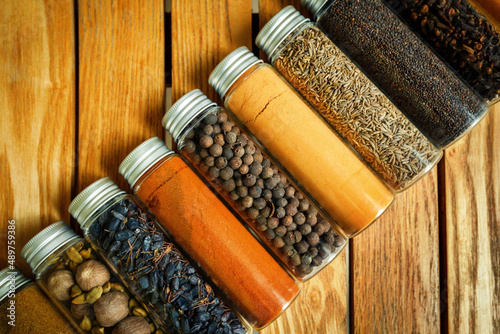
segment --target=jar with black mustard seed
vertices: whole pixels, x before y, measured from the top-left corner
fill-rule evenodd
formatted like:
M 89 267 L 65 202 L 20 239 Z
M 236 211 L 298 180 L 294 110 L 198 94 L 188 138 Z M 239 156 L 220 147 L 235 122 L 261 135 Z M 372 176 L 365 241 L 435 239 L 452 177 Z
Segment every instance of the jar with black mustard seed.
M 415 1 L 411 0 L 385 0 L 398 13 L 401 18 L 417 32 L 434 50 L 443 59 L 479 94 L 492 105 L 500 100 L 500 26 L 496 20 L 483 9 L 476 1 L 468 0 L 435 1 L 429 0 Z
M 124 334 L 133 333 L 148 334 L 154 326 L 147 312 L 112 274 L 112 270 L 88 241 L 77 235 L 65 222 L 61 221 L 48 226 L 28 242 L 22 251 L 22 255 L 31 267 L 40 287 L 75 326 L 81 333 L 103 333 Z
M 15 267 L 8 267 L 0 271 L 0 333 L 21 334 L 31 333 L 44 334 L 67 334 L 79 332 L 42 291 L 36 283 L 27 278 Z
M 271 65 L 263 63 L 244 46 L 232 52 L 216 67 L 210 76 L 209 82 L 224 100 L 224 106 L 239 126 L 253 136 L 252 140 L 258 142 L 270 152 L 290 174 L 304 193 L 336 223 L 347 236 L 353 237 L 371 224 L 384 212 L 394 199 L 394 193 L 353 150 Z
M 267 150 L 252 139 L 228 114 L 223 108 L 219 107 L 205 96 L 200 90 L 196 89 L 181 97 L 165 114 L 162 124 L 172 135 L 180 152 L 245 220 L 247 224 L 299 280 L 307 280 L 316 274 L 336 257 L 346 244 L 346 240 L 329 222 L 326 218 L 298 188 L 276 160 L 268 154 Z
M 127 156 L 118 169 L 131 186 L 136 196 L 141 200 L 189 257 L 193 259 L 214 284 L 214 288 L 218 289 L 256 330 L 268 325 L 284 311 L 300 292 L 300 285 L 278 263 L 243 225 L 239 216 L 221 201 L 214 190 L 208 186 L 204 182 L 182 157 L 169 150 L 159 138 L 155 137 L 142 143 Z
M 303 16 L 292 6 L 288 6 L 275 15 L 262 29 L 256 39 L 256 45 L 265 52 L 272 64 L 302 95 L 321 115 L 357 152 L 372 169 L 395 191 L 403 191 L 434 167 L 442 156 L 442 151 L 434 146 L 408 119 L 390 100 L 318 27 Z
M 231 328 L 232 333 L 239 334 L 247 333 L 247 327 L 219 296 L 199 271 L 171 240 L 167 233 L 148 211 L 143 208 L 135 197 L 123 192 L 110 178 L 106 177 L 95 182 L 82 191 L 70 204 L 69 211 L 83 229 L 85 237 L 106 263 L 121 279 L 121 283 L 135 295 L 134 305 L 129 305 L 131 314 L 142 317 L 147 309 L 151 317 L 158 326 L 157 333 L 176 333 L 209 332 L 219 328 Z
M 317 26 L 348 56 L 357 64 L 378 87 L 390 97 L 392 101 L 425 136 L 437 147 L 445 148 L 456 142 L 479 122 L 489 112 L 489 104 L 447 64 L 405 23 L 397 15 L 383 0 L 302 0 L 302 4 L 309 9 L 317 22 Z

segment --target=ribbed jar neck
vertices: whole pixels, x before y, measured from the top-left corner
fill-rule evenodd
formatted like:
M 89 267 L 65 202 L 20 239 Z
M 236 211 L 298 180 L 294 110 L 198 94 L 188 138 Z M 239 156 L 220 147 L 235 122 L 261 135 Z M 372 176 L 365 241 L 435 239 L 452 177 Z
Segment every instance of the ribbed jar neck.
M 200 111 L 198 115 L 194 118 L 192 119 L 190 123 L 185 126 L 182 131 L 179 135 L 177 140 L 176 141 L 179 146 L 178 149 L 181 150 L 185 141 L 186 138 L 197 124 L 204 120 L 207 116 L 215 113 L 222 108 L 216 105 L 214 106 L 210 106 Z
M 311 13 L 314 19 L 315 20 L 316 20 L 322 15 L 326 8 L 327 8 L 337 0 L 301 0 L 301 4 Z
M 23 275 L 20 270 L 16 267 L 8 267 L 0 271 L 0 305 L 2 305 L 6 300 L 11 298 L 14 294 L 12 292 L 18 293 L 20 291 L 28 284 L 33 282 Z

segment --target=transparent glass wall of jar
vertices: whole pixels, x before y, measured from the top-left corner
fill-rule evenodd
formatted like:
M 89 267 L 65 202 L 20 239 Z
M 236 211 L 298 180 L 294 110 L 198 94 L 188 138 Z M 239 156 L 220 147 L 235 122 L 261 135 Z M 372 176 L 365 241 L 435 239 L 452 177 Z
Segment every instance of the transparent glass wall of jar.
M 300 292 L 300 286 L 274 259 L 245 227 L 241 222 L 180 156 L 169 150 L 159 138 L 154 137 L 139 145 L 120 165 L 120 172 L 127 180 L 137 196 L 155 216 L 187 254 L 196 261 L 211 280 L 224 294 L 254 328 L 259 329 L 268 325 L 285 310 Z
M 256 45 L 265 52 L 272 64 L 302 95 L 324 118 L 358 153 L 371 168 L 395 191 L 403 191 L 424 175 L 441 159 L 442 151 L 434 146 L 408 119 L 390 100 L 326 35 L 292 6 L 288 6 L 275 15 L 262 29 L 256 39 Z
M 147 313 L 122 285 L 118 283 L 116 278 L 111 275 L 111 268 L 98 255 L 90 243 L 77 235 L 65 222 L 61 221 L 53 224 L 43 230 L 28 242 L 22 251 L 22 255 L 30 265 L 36 277 L 36 281 L 41 288 L 74 325 L 82 333 L 103 333 L 107 328 L 114 329 L 130 326 L 134 327 L 137 333 L 148 334 L 153 324 Z
M 168 110 L 163 119 L 162 124 L 173 136 L 180 153 L 185 157 L 246 221 L 248 226 L 265 242 L 296 277 L 301 280 L 309 279 L 331 262 L 346 244 L 346 239 L 335 230 L 324 216 L 299 189 L 283 169 L 271 156 L 228 116 L 226 111 L 209 100 L 200 90 L 196 89 L 183 96 Z
M 478 123 L 488 112 L 489 106 L 483 98 L 444 62 L 403 22 L 399 18 L 383 0 L 302 0 L 302 4 L 309 9 L 317 21 L 317 26 L 347 55 L 359 65 L 368 75 L 391 99 L 394 103 L 433 144 L 440 148 L 445 148 L 457 141 Z
M 80 193 L 72 202 L 69 209 L 72 216 L 77 220 L 84 232 L 85 236 L 106 262 L 121 279 L 123 284 L 132 291 L 140 302 L 148 308 L 153 319 L 168 333 L 188 333 L 192 331 L 204 331 L 230 326 L 233 333 L 240 334 L 247 333 L 247 329 L 231 310 L 230 311 L 192 264 L 170 240 L 169 236 L 150 214 L 143 210 L 135 197 L 124 192 L 107 176 L 95 182 Z
M 319 115 L 271 65 L 263 64 L 245 47 L 241 47 L 231 53 L 215 68 L 208 81 L 223 98 L 226 110 L 233 114 L 240 127 L 245 128 L 278 160 L 310 198 L 315 200 L 339 226 L 347 236 L 352 237 L 374 222 L 386 209 L 394 199 L 393 192 L 385 184 L 338 135 Z
M 399 0 L 385 0 L 398 13 L 401 18 L 417 32 L 434 50 L 443 59 L 479 94 L 492 105 L 500 100 L 500 50 L 500 26 L 497 21 L 486 12 L 477 2 L 468 0 L 455 0 L 446 2 L 425 0 L 421 1 Z
M 33 333 L 42 334 L 66 334 L 77 333 L 76 329 L 71 323 L 56 307 L 34 282 L 27 278 L 15 266 L 10 266 L 0 271 L 0 333 L 19 334 Z

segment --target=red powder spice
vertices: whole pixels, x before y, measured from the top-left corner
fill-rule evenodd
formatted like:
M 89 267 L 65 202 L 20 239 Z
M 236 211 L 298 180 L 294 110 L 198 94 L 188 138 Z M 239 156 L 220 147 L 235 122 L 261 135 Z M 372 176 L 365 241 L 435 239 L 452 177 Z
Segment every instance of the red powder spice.
M 191 169 L 186 164 L 178 155 L 172 155 L 165 158 L 153 172 L 143 177 L 141 182 L 135 188 L 136 194 L 147 206 L 187 253 L 195 260 L 212 280 L 227 296 L 254 328 L 261 328 L 267 325 L 282 312 L 300 291 L 298 284 L 289 276 Z

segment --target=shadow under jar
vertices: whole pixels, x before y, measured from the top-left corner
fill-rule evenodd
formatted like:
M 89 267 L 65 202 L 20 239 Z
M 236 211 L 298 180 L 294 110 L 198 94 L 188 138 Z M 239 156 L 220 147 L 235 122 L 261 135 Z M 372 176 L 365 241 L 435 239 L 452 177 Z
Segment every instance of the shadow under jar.
M 311 202 L 297 188 L 278 164 L 234 122 L 223 108 L 217 106 L 199 90 L 193 90 L 179 99 L 164 116 L 162 124 L 172 134 L 181 154 L 188 159 L 206 179 L 228 202 L 237 211 L 245 218 L 248 225 L 274 252 L 293 274 L 301 281 L 311 278 L 335 258 L 346 244 L 346 239 L 339 234 Z
M 10 266 L 0 271 L 0 333 L 19 334 L 33 333 L 42 334 L 65 334 L 78 333 L 74 326 L 60 311 L 43 292 L 38 285 L 25 277 L 16 267 L 12 268 Z
M 191 263 L 170 240 L 160 226 L 139 204 L 135 197 L 124 192 L 109 178 L 105 177 L 93 183 L 79 194 L 72 202 L 69 209 L 72 216 L 77 220 L 84 232 L 86 238 L 121 279 L 124 284 L 149 311 L 154 320 L 168 333 L 223 333 L 231 329 L 232 333 L 241 334 L 248 333 L 239 318 L 225 305 Z
M 403 191 L 415 182 L 434 166 L 441 159 L 442 151 L 434 146 L 408 119 L 324 33 L 296 10 L 293 6 L 288 6 L 273 17 L 263 28 L 256 38 L 256 44 L 266 53 L 272 64 L 358 153 L 371 168 L 395 191 Z
M 244 226 L 240 221 L 179 155 L 168 149 L 159 138 L 154 137 L 141 144 L 128 155 L 120 166 L 119 171 L 129 183 L 137 196 L 155 216 L 177 243 L 200 267 L 219 290 L 254 328 L 259 329 L 268 325 L 284 311 L 300 292 L 300 286 L 274 259 Z
M 271 65 L 264 64 L 245 47 L 240 47 L 225 58 L 214 70 L 210 76 L 209 82 L 224 99 L 224 106 L 234 117 L 239 126 L 248 130 L 262 146 L 266 148 L 290 174 L 304 193 L 329 215 L 330 221 L 339 225 L 340 229 L 349 237 L 356 235 L 371 224 L 384 212 L 394 199 L 394 194 L 388 187 L 359 157 L 319 115 Z
M 302 4 L 309 9 L 317 21 L 317 26 L 347 55 L 360 66 L 380 89 L 386 93 L 394 103 L 433 144 L 440 148 L 445 148 L 455 142 L 469 131 L 487 114 L 489 107 L 485 100 L 432 51 L 391 9 L 383 0 L 302 0 Z
M 403 19 L 407 23 L 472 87 L 487 101 L 492 105 L 500 100 L 500 27 L 497 21 L 493 18 L 478 4 L 474 1 L 464 0 L 436 1 L 432 0 L 385 0 Z
M 139 307 L 132 309 L 134 299 L 130 299 L 129 292 L 124 289 L 111 274 L 110 268 L 100 259 L 90 243 L 77 235 L 65 222 L 61 221 L 48 226 L 28 242 L 22 251 L 22 255 L 31 267 L 36 277 L 36 282 L 81 333 L 112 333 L 128 334 L 133 332 L 120 330 L 123 326 L 133 328 L 136 334 L 148 334 L 151 330 L 150 323 L 152 321 L 145 310 Z M 140 316 L 134 315 L 140 309 Z

